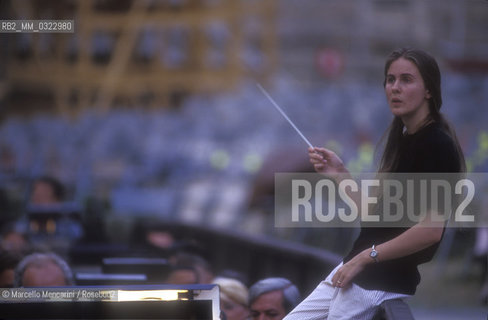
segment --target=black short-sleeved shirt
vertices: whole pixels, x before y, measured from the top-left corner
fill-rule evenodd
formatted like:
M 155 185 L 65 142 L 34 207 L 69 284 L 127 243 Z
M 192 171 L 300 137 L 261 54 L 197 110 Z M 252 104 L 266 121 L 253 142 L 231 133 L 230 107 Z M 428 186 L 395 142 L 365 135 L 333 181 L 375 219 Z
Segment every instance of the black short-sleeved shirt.
M 401 141 L 400 150 L 400 158 L 397 173 L 441 173 L 460 172 L 461 166 L 458 153 L 453 140 L 439 124 L 434 122 L 422 128 L 412 135 L 406 134 Z M 364 270 L 353 279 L 354 283 L 365 289 L 372 290 L 379 290 L 398 293 L 414 294 L 417 286 L 420 281 L 420 275 L 417 268 L 419 264 L 430 261 L 438 247 L 438 243 L 425 249 L 410 255 L 400 258 L 367 265 Z M 394 238 L 408 229 L 406 228 L 362 227 L 360 233 L 348 255 L 343 259 L 345 263 L 367 248 L 371 248 L 373 244 L 378 245 Z

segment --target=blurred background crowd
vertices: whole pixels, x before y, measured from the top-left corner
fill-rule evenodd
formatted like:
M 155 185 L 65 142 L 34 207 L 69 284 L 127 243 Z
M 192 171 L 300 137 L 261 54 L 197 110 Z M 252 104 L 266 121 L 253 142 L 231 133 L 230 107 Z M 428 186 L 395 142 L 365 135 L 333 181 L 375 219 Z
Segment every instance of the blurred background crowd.
M 375 172 L 377 160 L 376 145 L 391 119 L 382 88 L 384 60 L 391 50 L 404 46 L 418 47 L 433 54 L 441 65 L 444 112 L 455 126 L 471 172 L 486 172 L 488 168 L 488 2 L 483 0 L 350 0 L 180 0 L 4 1 L 0 1 L 0 20 L 73 19 L 74 33 L 0 33 L 0 225 L 2 229 L 2 268 L 14 270 L 21 258 L 35 251 L 56 253 L 72 270 L 72 283 L 81 284 L 118 283 L 211 283 L 215 277 L 237 279 L 246 289 L 260 279 L 282 277 L 291 280 L 304 296 L 333 268 L 353 242 L 357 230 L 341 228 L 275 228 L 274 223 L 274 172 L 311 172 L 305 144 L 257 88 L 256 83 L 262 84 L 314 145 L 329 147 L 338 153 L 352 172 Z M 422 287 L 410 305 L 419 317 L 444 311 L 468 319 L 487 303 L 488 286 L 482 287 L 486 278 L 488 243 L 484 230 L 451 230 L 436 259 L 423 272 L 441 283 L 438 288 Z M 110 258 L 132 258 L 127 263 L 165 271 L 120 279 L 115 275 L 127 269 L 110 269 Z

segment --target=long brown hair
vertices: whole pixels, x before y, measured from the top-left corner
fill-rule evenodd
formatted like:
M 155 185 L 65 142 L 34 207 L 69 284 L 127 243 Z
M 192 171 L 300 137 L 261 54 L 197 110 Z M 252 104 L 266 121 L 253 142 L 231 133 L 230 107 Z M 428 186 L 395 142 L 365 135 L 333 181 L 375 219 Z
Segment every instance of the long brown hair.
M 442 105 L 441 84 L 441 77 L 439 68 L 435 59 L 427 53 L 418 49 L 403 48 L 394 51 L 390 54 L 385 63 L 384 72 L 384 78 L 383 86 L 386 86 L 386 77 L 391 64 L 399 58 L 403 58 L 408 60 L 415 64 L 419 71 L 424 82 L 425 87 L 429 92 L 431 96 L 429 100 L 429 114 L 424 124 L 432 122 L 438 122 L 447 134 L 453 139 L 461 165 L 462 171 L 465 171 L 465 162 L 462 150 L 453 128 L 445 118 L 440 111 Z M 395 116 L 387 131 L 381 141 L 387 136 L 386 142 L 380 164 L 379 172 L 391 172 L 396 170 L 399 162 L 399 147 L 404 131 L 404 125 L 400 117 Z

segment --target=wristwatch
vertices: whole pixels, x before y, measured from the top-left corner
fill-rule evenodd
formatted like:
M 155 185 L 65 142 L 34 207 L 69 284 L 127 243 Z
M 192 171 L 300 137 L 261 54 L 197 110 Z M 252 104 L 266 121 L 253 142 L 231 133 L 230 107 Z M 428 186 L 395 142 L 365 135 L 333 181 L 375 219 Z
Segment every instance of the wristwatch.
M 370 257 L 377 263 L 378 263 L 378 253 L 375 249 L 375 244 L 374 246 L 373 244 L 372 249 L 370 253 Z

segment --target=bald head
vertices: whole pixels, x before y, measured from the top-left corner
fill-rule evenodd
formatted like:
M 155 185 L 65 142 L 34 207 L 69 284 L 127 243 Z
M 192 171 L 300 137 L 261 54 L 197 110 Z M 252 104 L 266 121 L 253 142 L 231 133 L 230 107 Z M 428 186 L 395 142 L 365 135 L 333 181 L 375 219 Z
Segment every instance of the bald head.
M 46 261 L 42 263 L 34 263 L 28 266 L 27 267 L 24 272 L 22 282 L 24 287 L 43 287 L 60 286 L 64 286 L 68 285 L 65 278 L 64 274 L 62 270 L 58 265 L 51 261 Z
M 15 276 L 14 283 L 16 287 L 40 287 L 63 286 L 68 286 L 73 284 L 72 271 L 63 259 L 56 255 L 51 253 L 47 254 L 42 254 L 36 253 L 26 257 L 20 262 L 15 271 Z

